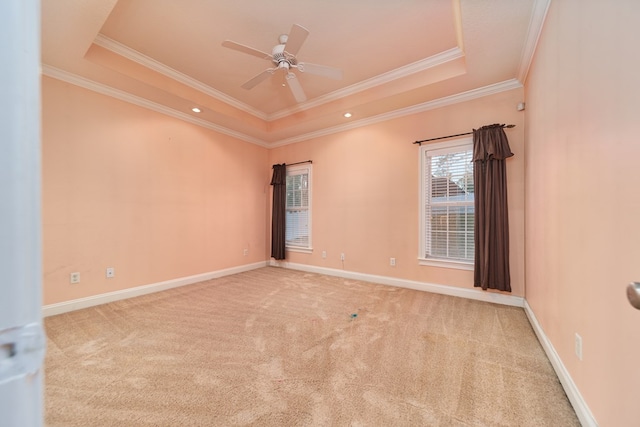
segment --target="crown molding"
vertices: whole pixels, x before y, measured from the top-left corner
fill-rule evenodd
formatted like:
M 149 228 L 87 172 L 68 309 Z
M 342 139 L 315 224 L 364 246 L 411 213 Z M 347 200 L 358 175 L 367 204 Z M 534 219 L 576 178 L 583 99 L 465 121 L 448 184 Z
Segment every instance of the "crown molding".
M 308 140 L 373 124 L 405 116 L 419 113 L 491 95 L 523 87 L 522 83 L 516 79 L 512 79 L 502 82 L 467 91 L 408 107 L 382 114 L 336 126 L 282 140 L 276 143 L 270 144 L 269 147 L 278 147 Z
M 382 114 L 363 119 L 281 140 L 273 144 L 230 129 L 206 121 L 128 93 L 48 65 L 42 63 L 42 74 L 83 88 L 176 118 L 265 148 L 273 148 L 304 141 L 374 124 L 385 121 L 431 110 L 523 87 L 519 80 L 513 79 L 471 90 Z
M 94 40 L 95 44 L 111 51 L 128 59 L 164 75 L 212 97 L 226 103 L 247 113 L 255 116 L 263 120 L 268 120 L 268 116 L 264 113 L 225 94 L 195 79 L 169 67 L 158 61 L 143 54 L 99 33 Z
M 543 27 L 551 1 L 552 0 L 536 0 L 533 5 L 533 9 L 525 43 L 522 51 L 522 55 L 517 74 L 517 79 L 524 84 L 528 74 Z
M 352 95 L 437 66 L 464 57 L 464 53 L 460 48 L 456 47 L 443 52 L 363 81 L 345 88 L 338 90 L 290 108 L 284 109 L 272 114 L 266 114 L 235 99 L 203 83 L 165 65 L 102 34 L 98 34 L 94 40 L 95 44 L 186 85 L 261 119 L 270 122 L 297 113 L 308 110 L 339 99 Z
M 312 100 L 278 112 L 268 115 L 267 120 L 272 121 L 303 111 L 308 110 L 339 99 L 400 79 L 419 72 L 424 71 L 448 62 L 464 57 L 464 53 L 460 48 L 456 47 L 443 52 L 385 73 L 319 97 Z
M 209 122 L 189 115 L 183 112 L 175 110 L 148 100 L 74 74 L 42 63 L 42 74 L 49 77 L 59 80 L 111 97 L 145 108 L 215 131 L 241 140 L 267 148 L 271 146 L 264 141 L 239 132 L 237 132 L 222 126 L 215 125 Z

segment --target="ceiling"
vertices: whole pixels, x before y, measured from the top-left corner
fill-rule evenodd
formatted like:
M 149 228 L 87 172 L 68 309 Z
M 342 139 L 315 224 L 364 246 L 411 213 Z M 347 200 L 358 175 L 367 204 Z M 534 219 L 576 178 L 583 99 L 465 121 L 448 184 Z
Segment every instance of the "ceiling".
M 527 72 L 549 0 L 275 0 L 270 2 L 245 0 L 42 0 L 42 54 L 43 74 L 198 124 L 247 141 L 269 147 L 290 143 L 397 116 L 521 86 Z M 275 74 L 248 91 L 241 85 L 273 64 L 269 61 L 221 46 L 223 41 L 230 40 L 270 53 L 281 34 L 288 34 L 294 23 L 305 27 L 310 33 L 296 56 L 298 61 L 340 68 L 344 75 L 340 81 L 294 70 L 308 100 L 297 104 L 281 73 Z M 353 114 L 348 120 L 343 116 L 346 111 Z M 201 113 L 190 110 L 197 105 Z

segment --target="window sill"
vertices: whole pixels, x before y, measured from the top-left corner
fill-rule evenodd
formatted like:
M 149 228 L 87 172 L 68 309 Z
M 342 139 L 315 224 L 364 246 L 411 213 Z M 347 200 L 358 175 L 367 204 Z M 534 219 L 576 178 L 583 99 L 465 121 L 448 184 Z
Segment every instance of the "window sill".
M 419 265 L 424 266 L 430 266 L 447 268 L 463 270 L 467 270 L 474 271 L 474 264 L 469 262 L 455 261 L 451 260 L 427 258 L 418 258 Z
M 291 247 L 287 246 L 285 249 L 286 251 L 302 253 L 312 253 L 313 251 L 313 249 L 311 248 L 299 247 Z

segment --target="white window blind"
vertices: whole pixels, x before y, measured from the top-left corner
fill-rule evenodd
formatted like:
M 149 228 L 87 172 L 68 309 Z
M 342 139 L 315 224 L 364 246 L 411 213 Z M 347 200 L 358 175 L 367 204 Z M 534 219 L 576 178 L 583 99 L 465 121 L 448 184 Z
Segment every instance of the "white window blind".
M 310 212 L 311 200 L 311 165 L 287 168 L 286 191 L 286 224 L 285 239 L 287 247 L 298 248 L 311 248 L 311 237 L 310 232 L 311 216 Z
M 472 161 L 473 151 L 472 143 L 466 139 L 445 143 L 423 147 L 422 158 L 423 183 L 422 187 L 424 206 L 422 217 L 422 256 L 426 259 L 446 260 L 469 263 L 474 261 L 474 198 L 473 165 Z

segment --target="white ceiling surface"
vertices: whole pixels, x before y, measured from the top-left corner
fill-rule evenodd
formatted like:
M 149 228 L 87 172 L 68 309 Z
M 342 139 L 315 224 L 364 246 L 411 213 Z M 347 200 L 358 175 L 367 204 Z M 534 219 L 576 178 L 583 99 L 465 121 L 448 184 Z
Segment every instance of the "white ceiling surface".
M 42 58 L 44 74 L 145 106 L 265 146 L 274 146 L 312 137 L 422 108 L 435 103 L 518 87 L 525 76 L 549 0 L 276 0 L 269 2 L 257 0 L 42 0 Z M 343 80 L 297 73 L 308 99 L 298 105 L 278 72 L 249 91 L 240 87 L 243 83 L 273 64 L 268 61 L 223 47 L 222 42 L 228 39 L 270 53 L 280 34 L 287 34 L 294 23 L 307 28 L 310 34 L 296 56 L 298 60 L 343 69 Z M 348 110 L 354 114 L 348 122 L 342 115 Z M 192 113 L 192 106 L 201 106 L 202 114 Z

